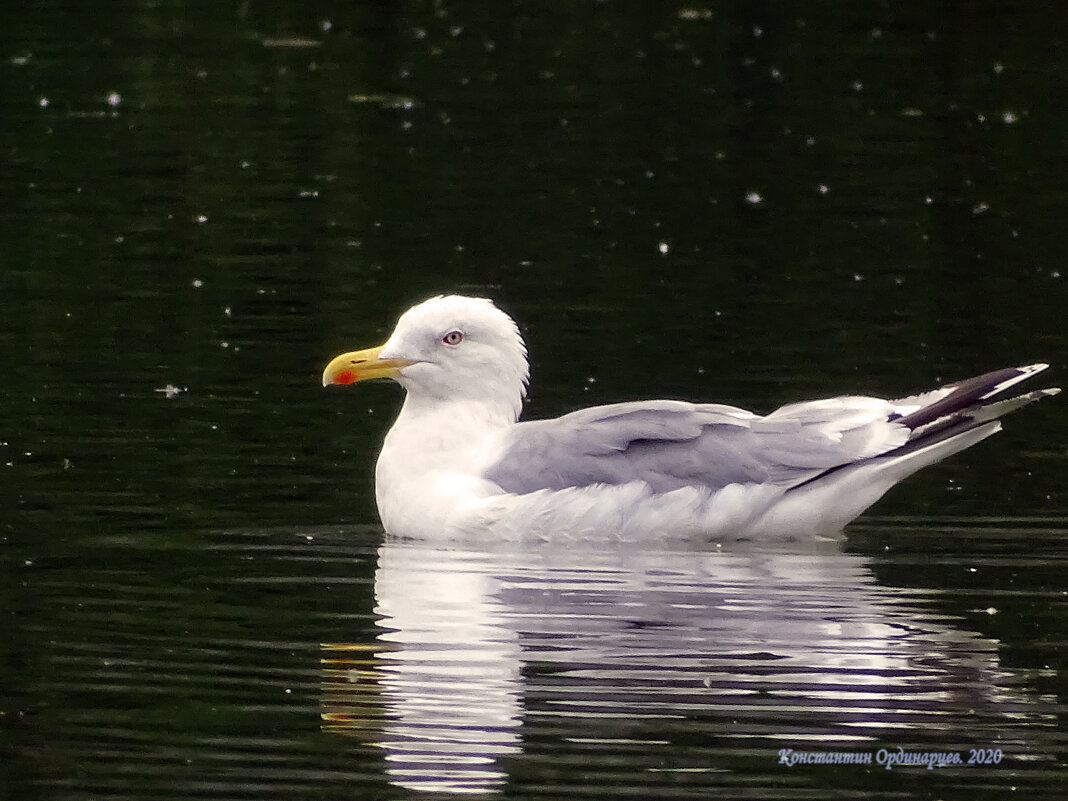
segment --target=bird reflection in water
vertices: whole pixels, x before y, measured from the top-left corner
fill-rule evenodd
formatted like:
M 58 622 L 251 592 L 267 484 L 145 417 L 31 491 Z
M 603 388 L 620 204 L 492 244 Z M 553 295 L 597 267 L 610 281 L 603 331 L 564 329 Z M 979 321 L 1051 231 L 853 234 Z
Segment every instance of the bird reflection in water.
M 776 748 L 818 743 L 820 748 L 873 749 L 906 736 L 954 740 L 966 731 L 976 737 L 986 715 L 999 721 L 1022 710 L 1018 692 L 1005 689 L 995 641 L 953 626 L 921 592 L 877 585 L 865 557 L 842 553 L 835 542 L 793 550 L 743 549 L 692 551 L 613 549 L 579 552 L 553 548 L 480 550 L 388 540 L 379 550 L 375 586 L 379 633 L 373 643 L 323 645 L 324 677 L 322 707 L 323 729 L 376 743 L 384 751 L 389 781 L 406 789 L 445 792 L 486 792 L 504 787 L 512 760 L 523 758 L 533 732 L 540 751 L 550 741 L 564 759 L 588 743 L 614 744 L 638 765 L 663 759 L 674 742 L 700 737 L 741 753 L 766 745 L 770 761 Z
M 518 632 L 509 625 L 508 612 L 498 597 L 501 581 L 477 554 L 388 543 L 380 549 L 375 585 L 377 624 L 382 630 L 373 644 L 324 644 L 323 729 L 372 739 L 385 749 L 390 780 L 409 789 L 444 792 L 473 792 L 493 789 L 505 781 L 497 759 L 520 752 L 520 680 L 521 652 Z

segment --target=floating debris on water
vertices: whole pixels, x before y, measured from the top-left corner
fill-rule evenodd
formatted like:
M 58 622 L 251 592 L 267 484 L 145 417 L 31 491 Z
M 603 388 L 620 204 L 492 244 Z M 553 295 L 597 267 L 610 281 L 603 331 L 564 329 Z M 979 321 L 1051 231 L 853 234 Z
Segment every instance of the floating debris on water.
M 263 46 L 269 48 L 290 48 L 294 49 L 319 47 L 323 44 L 320 40 L 300 37 L 280 37 L 278 38 L 264 38 L 262 41 Z
M 422 103 L 414 98 L 402 95 L 386 93 L 362 93 L 348 96 L 347 101 L 355 103 L 376 105 L 385 109 L 398 109 L 407 110 L 421 107 Z
M 154 389 L 154 392 L 163 394 L 168 399 L 173 399 L 183 392 L 188 391 L 186 387 L 178 387 L 169 383 L 166 386 Z

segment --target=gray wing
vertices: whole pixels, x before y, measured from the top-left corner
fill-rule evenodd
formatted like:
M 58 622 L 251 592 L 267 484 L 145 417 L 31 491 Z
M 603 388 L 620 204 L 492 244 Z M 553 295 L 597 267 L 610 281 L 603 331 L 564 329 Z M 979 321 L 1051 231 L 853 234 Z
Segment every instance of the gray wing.
M 888 400 L 849 397 L 787 406 L 765 417 L 729 406 L 668 401 L 635 402 L 590 408 L 555 419 L 516 424 L 498 458 L 483 475 L 509 493 L 523 494 L 542 489 L 558 490 L 599 484 L 614 485 L 643 480 L 657 494 L 690 485 L 715 489 L 734 483 L 768 483 L 785 487 L 801 483 L 828 469 L 879 454 L 902 444 L 908 437 L 908 428 L 888 420 L 895 408 Z

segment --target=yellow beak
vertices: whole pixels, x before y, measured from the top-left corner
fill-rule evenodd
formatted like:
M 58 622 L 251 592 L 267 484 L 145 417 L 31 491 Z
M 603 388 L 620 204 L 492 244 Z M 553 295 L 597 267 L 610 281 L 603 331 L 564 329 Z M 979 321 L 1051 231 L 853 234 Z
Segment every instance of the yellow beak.
M 381 359 L 380 354 L 384 346 L 379 346 L 369 349 L 344 353 L 331 360 L 324 370 L 322 377 L 322 383 L 324 387 L 334 384 L 349 384 L 377 378 L 396 378 L 402 368 L 415 363 L 406 359 Z

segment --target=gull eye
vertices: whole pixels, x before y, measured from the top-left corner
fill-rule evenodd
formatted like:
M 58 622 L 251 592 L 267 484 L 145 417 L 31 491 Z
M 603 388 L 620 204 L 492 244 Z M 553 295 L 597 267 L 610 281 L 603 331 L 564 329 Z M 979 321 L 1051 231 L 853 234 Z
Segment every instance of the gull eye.
M 442 342 L 447 345 L 453 346 L 457 346 L 463 341 L 464 337 L 463 333 L 458 330 L 451 330 L 442 337 Z

